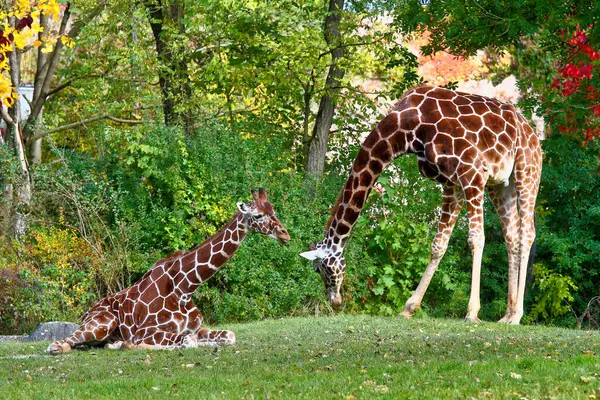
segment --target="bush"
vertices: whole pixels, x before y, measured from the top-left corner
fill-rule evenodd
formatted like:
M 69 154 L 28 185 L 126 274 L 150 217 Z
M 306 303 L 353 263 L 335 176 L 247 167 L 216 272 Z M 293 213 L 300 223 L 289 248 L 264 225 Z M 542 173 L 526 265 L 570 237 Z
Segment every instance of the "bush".
M 285 246 L 259 235 L 250 235 L 237 253 L 216 276 L 198 289 L 194 299 L 208 322 L 242 321 L 328 311 L 321 278 L 298 253 L 305 251 L 308 244 L 320 240 L 332 206 L 359 145 L 344 143 L 335 156 L 328 173 L 318 184 L 298 172 L 296 147 L 270 126 L 251 119 L 243 125 L 227 127 L 216 121 L 203 125 L 195 134 L 185 135 L 180 130 L 158 126 L 146 132 L 109 129 L 95 137 L 96 146 L 82 152 L 53 148 L 54 161 L 34 171 L 35 178 L 32 228 L 23 245 L 4 244 L 0 266 L 0 320 L 3 332 L 26 331 L 38 322 L 50 319 L 77 319 L 96 299 L 130 285 L 166 253 L 191 248 L 219 229 L 236 212 L 235 202 L 250 200 L 250 188 L 265 187 L 274 206 L 293 239 Z M 600 208 L 597 195 L 600 183 L 595 156 L 598 143 L 583 148 L 567 137 L 551 137 L 544 141 L 546 159 L 538 205 L 538 230 L 537 279 L 527 298 L 528 320 L 571 324 L 569 308 L 582 311 L 588 299 L 597 294 L 600 271 L 597 267 L 600 247 Z M 400 157 L 380 179 L 381 189 L 373 191 L 353 233 L 346 252 L 348 267 L 344 287 L 345 311 L 396 315 L 416 287 L 429 260 L 430 245 L 436 230 L 441 189 L 433 182 L 420 177 L 414 157 Z M 467 225 L 464 211 L 421 307 L 428 315 L 463 317 L 467 307 L 471 278 L 471 253 L 466 241 Z M 481 319 L 499 319 L 506 306 L 507 269 L 506 252 L 501 228 L 492 206 L 486 201 L 486 246 L 482 265 Z

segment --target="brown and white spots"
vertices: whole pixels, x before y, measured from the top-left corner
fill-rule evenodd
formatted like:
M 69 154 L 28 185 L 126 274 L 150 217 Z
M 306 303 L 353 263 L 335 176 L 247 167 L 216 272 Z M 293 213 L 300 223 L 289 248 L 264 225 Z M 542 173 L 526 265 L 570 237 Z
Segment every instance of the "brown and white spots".
M 342 304 L 340 291 L 346 264 L 343 255 L 344 247 L 368 195 L 381 173 L 394 158 L 407 153 L 416 153 L 421 174 L 444 184 L 442 211 L 437 233 L 431 248 L 431 259 L 415 292 L 406 303 L 403 315 L 409 317 L 419 307 L 432 276 L 445 252 L 454 225 L 462 207 L 466 203 L 469 222 L 469 244 L 472 250 L 473 264 L 471 293 L 466 320 L 478 321 L 481 259 L 485 239 L 483 229 L 483 199 L 486 186 L 501 220 L 509 256 L 508 308 L 501 321 L 518 324 L 523 314 L 523 298 L 528 255 L 535 236 L 533 210 L 540 180 L 542 157 L 539 141 L 531 127 L 512 105 L 502 103 L 494 99 L 423 85 L 408 92 L 397 104 L 389 115 L 382 120 L 365 140 L 354 163 L 348 182 L 341 191 L 325 229 L 325 238 L 301 255 L 313 261 L 315 268 L 323 277 L 328 298 L 334 306 Z
M 113 295 L 105 297 L 87 312 L 79 329 L 67 339 L 53 342 L 47 350 L 54 355 L 68 352 L 74 347 L 84 345 L 107 345 L 111 348 L 141 348 L 164 349 L 235 343 L 235 334 L 230 331 L 213 331 L 201 329 L 202 315 L 193 303 L 192 294 L 201 284 L 215 274 L 233 255 L 249 232 L 255 232 L 272 237 L 285 244 L 289 239 L 289 234 L 277 218 L 264 190 L 252 191 L 253 201 L 247 204 L 238 203 L 239 211 L 223 229 L 201 244 L 185 253 L 178 251 L 166 258 L 158 261 L 143 277 L 132 286 Z

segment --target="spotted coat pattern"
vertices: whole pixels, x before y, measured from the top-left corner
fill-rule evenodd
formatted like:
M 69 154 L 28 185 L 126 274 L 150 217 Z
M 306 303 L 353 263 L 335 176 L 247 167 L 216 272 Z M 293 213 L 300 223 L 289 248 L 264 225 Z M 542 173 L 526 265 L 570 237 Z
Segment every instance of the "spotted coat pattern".
M 424 85 L 409 91 L 366 138 L 354 162 L 350 176 L 341 191 L 325 229 L 325 238 L 302 255 L 314 261 L 315 267 L 323 276 L 328 296 L 333 305 L 342 305 L 340 290 L 346 265 L 343 255 L 343 251 L 355 223 L 374 184 L 382 172 L 396 157 L 408 153 L 416 154 L 421 175 L 439 181 L 443 187 L 442 213 L 431 249 L 430 261 L 415 292 L 408 300 L 402 315 L 410 317 L 419 306 L 432 277 L 445 251 L 456 220 L 464 204 L 466 204 L 469 227 L 469 242 L 473 257 L 471 293 L 466 320 L 478 321 L 481 258 L 484 245 L 483 216 L 484 189 L 486 189 L 500 217 L 508 252 L 509 266 L 508 300 L 506 313 L 500 321 L 518 324 L 523 314 L 523 300 L 528 256 L 535 237 L 534 209 L 542 167 L 542 151 L 535 132 L 515 107 L 491 98 Z
M 54 354 L 68 352 L 71 348 L 82 345 L 99 345 L 108 344 L 110 348 L 152 348 L 156 349 L 205 345 L 231 344 L 235 342 L 235 333 L 225 330 L 210 330 L 201 328 L 202 315 L 192 301 L 192 294 L 200 285 L 214 275 L 236 251 L 248 233 L 252 231 L 271 236 L 283 243 L 289 241 L 289 235 L 277 218 L 264 190 L 253 191 L 254 200 L 251 204 L 238 203 L 239 211 L 222 230 L 198 246 L 186 252 L 177 252 L 171 256 L 158 261 L 143 277 L 130 287 L 102 299 L 85 314 L 80 328 L 68 338 L 51 344 L 48 351 Z

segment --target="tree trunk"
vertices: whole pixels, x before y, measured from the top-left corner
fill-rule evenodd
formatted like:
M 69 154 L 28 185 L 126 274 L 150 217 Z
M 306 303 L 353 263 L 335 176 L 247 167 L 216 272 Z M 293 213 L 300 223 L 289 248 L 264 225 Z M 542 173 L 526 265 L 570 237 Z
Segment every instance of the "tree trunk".
M 12 120 L 8 125 L 13 149 L 20 168 L 20 180 L 16 184 L 14 190 L 14 211 L 12 223 L 12 232 L 19 241 L 23 238 L 27 230 L 29 208 L 31 201 L 31 184 L 29 170 L 23 138 L 21 134 L 20 123 L 20 99 L 17 98 L 14 105 L 9 109 L 9 113 Z M 16 51 L 9 53 L 10 75 L 13 86 L 18 88 L 20 85 L 20 54 Z M 11 22 L 14 27 L 15 22 L 13 17 Z
M 331 57 L 331 64 L 328 73 L 325 86 L 325 91 L 321 99 L 311 139 L 308 148 L 306 171 L 317 179 L 321 178 L 323 174 L 328 143 L 328 138 L 332 123 L 335 110 L 336 97 L 339 93 L 340 83 L 344 76 L 345 71 L 339 64 L 340 60 L 344 55 L 344 50 L 341 44 L 341 34 L 339 30 L 339 26 L 344 5 L 344 0 L 330 0 L 328 14 L 325 21 L 324 32 L 325 39 L 330 49 Z
M 63 44 L 62 40 L 58 40 L 55 45 L 52 53 L 44 53 L 42 45 L 38 49 L 36 71 L 34 79 L 34 90 L 33 94 L 31 112 L 26 122 L 22 124 L 21 129 L 24 141 L 28 146 L 28 150 L 39 151 L 39 158 L 41 162 L 41 140 L 39 144 L 29 143 L 28 138 L 36 133 L 33 133 L 39 125 L 43 108 L 48 98 L 48 94 L 60 61 L 62 56 Z M 78 14 L 76 19 L 72 22 L 71 2 L 67 2 L 64 9 L 57 36 L 65 36 L 75 39 L 79 34 L 84 26 L 102 12 L 106 5 L 104 1 L 98 1 L 96 5 L 84 13 Z M 41 41 L 43 36 L 48 34 L 48 17 L 41 14 L 38 22 L 44 31 L 38 34 L 38 40 Z
M 183 106 L 192 93 L 187 73 L 189 69 L 184 54 L 178 54 L 176 49 L 182 47 L 174 43 L 177 39 L 171 39 L 167 33 L 171 30 L 181 34 L 186 31 L 183 23 L 184 13 L 184 3 L 180 0 L 175 0 L 169 5 L 165 5 L 162 0 L 148 0 L 144 2 L 148 11 L 148 15 L 151 28 L 155 41 L 157 56 L 159 63 L 158 74 L 163 106 L 165 125 L 183 125 L 187 132 L 191 126 L 191 117 L 188 112 L 188 108 Z
M 0 187 L 2 191 L 2 197 L 0 200 L 0 238 L 5 236 L 8 232 L 10 228 L 10 208 L 12 196 L 12 191 L 13 189 L 12 184 L 5 182 L 0 174 Z M 6 133 L 4 135 L 0 133 L 0 146 L 4 146 L 7 145 L 4 138 Z

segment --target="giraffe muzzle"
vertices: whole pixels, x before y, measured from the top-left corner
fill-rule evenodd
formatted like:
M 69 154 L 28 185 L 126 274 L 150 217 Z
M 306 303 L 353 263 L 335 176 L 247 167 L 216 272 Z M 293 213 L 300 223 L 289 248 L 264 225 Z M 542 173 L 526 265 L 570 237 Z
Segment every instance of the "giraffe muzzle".
M 330 299 L 330 304 L 335 308 L 340 308 L 343 304 L 342 298 L 341 294 L 337 293 L 332 297 Z
M 276 233 L 277 239 L 281 242 L 279 243 L 285 244 L 289 242 L 291 238 L 290 237 L 289 233 L 285 230 L 284 230 L 277 231 L 277 235 Z

